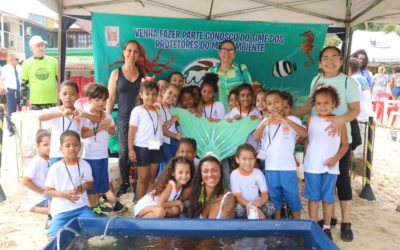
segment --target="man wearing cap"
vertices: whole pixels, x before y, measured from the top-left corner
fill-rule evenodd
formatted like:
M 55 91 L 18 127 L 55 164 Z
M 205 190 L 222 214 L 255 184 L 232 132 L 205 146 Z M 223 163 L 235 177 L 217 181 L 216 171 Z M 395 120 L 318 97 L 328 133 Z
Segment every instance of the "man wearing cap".
M 19 59 L 17 55 L 13 53 L 9 53 L 6 65 L 2 67 L 1 72 L 3 82 L 6 94 L 7 106 L 7 115 L 8 113 L 7 120 L 8 124 L 9 136 L 15 135 L 10 118 L 14 112 L 21 110 L 20 101 L 20 66 L 18 65 Z
M 33 56 L 25 61 L 22 66 L 21 75 L 21 102 L 23 106 L 26 106 L 27 100 L 29 99 L 31 110 L 40 110 L 49 108 L 55 106 L 57 101 L 57 86 L 58 62 L 55 58 L 45 55 L 45 44 L 48 43 L 39 36 L 33 36 L 28 43 Z

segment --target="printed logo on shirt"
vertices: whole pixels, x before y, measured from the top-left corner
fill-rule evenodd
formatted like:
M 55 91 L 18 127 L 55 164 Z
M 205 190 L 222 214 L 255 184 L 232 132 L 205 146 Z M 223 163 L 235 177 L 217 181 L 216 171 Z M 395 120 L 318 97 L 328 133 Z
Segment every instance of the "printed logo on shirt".
M 39 68 L 38 68 L 35 73 L 35 77 L 40 80 L 43 81 L 47 80 L 49 77 L 49 73 L 47 69 L 43 67 Z

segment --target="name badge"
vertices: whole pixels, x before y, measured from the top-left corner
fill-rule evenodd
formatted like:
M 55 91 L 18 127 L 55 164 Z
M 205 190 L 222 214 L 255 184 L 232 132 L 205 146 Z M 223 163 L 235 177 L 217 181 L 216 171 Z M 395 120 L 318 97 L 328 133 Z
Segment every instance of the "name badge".
M 267 155 L 267 152 L 261 149 L 260 149 L 257 155 L 257 158 L 261 160 L 265 160 Z
M 161 145 L 161 141 L 157 139 L 153 139 L 149 141 L 149 150 L 160 150 Z

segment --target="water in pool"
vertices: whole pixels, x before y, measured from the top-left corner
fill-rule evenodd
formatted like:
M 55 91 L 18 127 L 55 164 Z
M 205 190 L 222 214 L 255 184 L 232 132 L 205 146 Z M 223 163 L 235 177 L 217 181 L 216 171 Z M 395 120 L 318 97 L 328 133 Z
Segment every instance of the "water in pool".
M 73 243 L 70 249 L 74 250 L 89 249 L 96 249 L 101 250 L 110 249 L 114 250 L 141 249 L 183 249 L 198 250 L 205 249 L 209 250 L 218 249 L 230 250 L 236 249 L 240 250 L 245 249 L 259 250 L 263 249 L 274 250 L 282 249 L 311 250 L 315 250 L 320 249 L 316 243 L 314 242 L 309 234 L 300 235 L 288 233 L 290 234 L 275 235 L 256 237 L 218 237 L 212 238 L 190 237 L 159 236 L 147 235 L 132 237 L 118 237 L 116 243 L 102 248 L 97 247 L 92 248 L 87 244 L 88 238 L 82 237 L 78 237 Z

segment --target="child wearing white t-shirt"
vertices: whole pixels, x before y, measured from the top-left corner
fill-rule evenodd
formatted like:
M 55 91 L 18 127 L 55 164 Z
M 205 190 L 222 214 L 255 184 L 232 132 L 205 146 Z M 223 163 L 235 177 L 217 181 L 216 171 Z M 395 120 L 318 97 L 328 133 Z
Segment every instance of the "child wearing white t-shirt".
M 76 132 L 80 135 L 82 126 L 81 119 L 79 118 L 86 118 L 91 120 L 95 122 L 99 122 L 98 118 L 92 115 L 83 112 L 77 109 L 75 109 L 74 104 L 79 98 L 79 89 L 78 84 L 74 81 L 70 80 L 66 80 L 61 84 L 59 94 L 59 98 L 62 102 L 62 106 L 53 107 L 47 110 L 47 112 L 39 116 L 39 121 L 47 121 L 51 130 L 51 138 L 50 155 L 51 165 L 56 162 L 62 159 L 63 155 L 60 149 L 60 136 L 63 132 L 68 130 L 72 130 Z
M 78 155 L 81 149 L 80 135 L 75 131 L 67 130 L 61 134 L 60 139 L 61 151 L 64 155 L 63 159 L 55 163 L 50 167 L 45 184 L 47 193 L 53 197 L 50 212 L 53 218 L 47 235 L 52 238 L 56 235 L 57 231 L 73 218 L 80 217 L 90 218 L 95 216 L 90 210 L 86 190 L 93 188 L 93 179 L 90 165 L 84 160 L 79 159 Z
M 138 174 L 138 181 L 135 194 L 135 200 L 139 200 L 153 185 L 157 176 L 159 165 L 163 160 L 163 153 L 161 147 L 163 143 L 162 123 L 162 119 L 160 111 L 156 109 L 154 105 L 157 99 L 158 93 L 158 88 L 157 84 L 153 82 L 142 84 L 140 89 L 139 96 L 143 103 L 142 105 L 136 107 L 132 110 L 129 122 L 128 142 L 129 158 L 131 161 L 136 163 Z
M 301 204 L 299 194 L 298 181 L 296 167 L 296 161 L 294 157 L 294 151 L 296 142 L 299 137 L 303 138 L 307 137 L 307 131 L 299 119 L 293 116 L 286 116 L 284 100 L 284 96 L 281 91 L 276 90 L 272 90 L 266 93 L 267 108 L 269 116 L 264 119 L 256 130 L 253 135 L 255 140 L 261 141 L 261 147 L 259 151 L 258 158 L 265 159 L 265 174 L 270 197 L 276 210 L 275 215 L 276 220 L 281 218 L 282 199 L 284 198 L 290 209 L 292 210 L 294 219 L 300 219 Z
M 51 136 L 49 130 L 39 130 L 36 135 L 36 142 L 38 154 L 31 161 L 28 166 L 27 170 L 24 175 L 23 179 L 23 183 L 29 190 L 29 195 L 31 202 L 30 211 L 33 212 L 49 215 L 48 220 L 51 220 L 51 216 L 49 214 L 49 209 L 51 202 L 51 197 L 46 194 L 45 187 L 45 183 L 48 172 L 50 165 L 49 157 L 50 147 L 50 140 Z
M 225 109 L 223 103 L 215 101 L 215 96 L 218 91 L 218 81 L 219 79 L 217 74 L 207 73 L 204 77 L 203 81 L 200 86 L 201 100 L 200 104 L 198 108 L 199 112 L 198 116 L 204 117 L 210 121 L 216 122 L 224 119 L 225 113 Z
M 253 206 L 257 207 L 258 214 L 257 218 L 261 219 L 272 218 L 275 212 L 271 203 L 268 203 L 268 191 L 264 174 L 258 168 L 254 168 L 256 161 L 256 150 L 249 144 L 242 144 L 237 148 L 235 160 L 239 167 L 231 173 L 230 182 L 231 190 L 235 197 L 238 203 L 235 210 L 235 218 L 246 218 L 245 213 L 247 207 Z
M 228 121 L 238 120 L 242 118 L 247 117 L 253 120 L 256 119 L 261 116 L 261 113 L 255 108 L 253 104 L 254 102 L 254 92 L 252 86 L 249 84 L 241 84 L 237 89 L 238 96 L 237 98 L 238 102 L 237 106 L 232 109 L 229 113 L 225 115 L 225 119 Z
M 87 191 L 90 205 L 93 208 L 93 212 L 99 215 L 102 215 L 102 207 L 100 204 L 100 195 L 109 191 L 108 162 L 108 145 L 109 135 L 115 134 L 115 125 L 111 116 L 108 112 L 104 112 L 103 110 L 109 95 L 107 87 L 99 84 L 92 84 L 86 89 L 85 94 L 88 98 L 89 105 L 85 110 L 86 113 L 99 117 L 100 122 L 94 123 L 87 119 L 82 119 L 82 135 L 83 151 L 82 158 L 86 160 L 91 167 L 94 184 L 93 188 Z
M 328 120 L 336 117 L 332 114 L 332 110 L 339 105 L 339 97 L 335 89 L 331 86 L 324 86 L 317 89 L 313 94 L 311 100 L 319 115 L 310 117 L 308 123 L 308 138 L 305 144 L 304 170 L 305 174 L 305 184 L 304 197 L 308 199 L 308 205 L 309 215 L 312 220 L 318 221 L 318 206 L 320 201 L 322 201 L 323 207 L 323 231 L 332 239 L 330 229 L 330 225 L 332 214 L 332 210 L 335 200 L 335 189 L 337 177 L 339 174 L 339 161 L 346 153 L 349 147 L 347 139 L 347 133 L 344 125 L 340 135 L 330 135 L 326 128 L 332 123 Z

